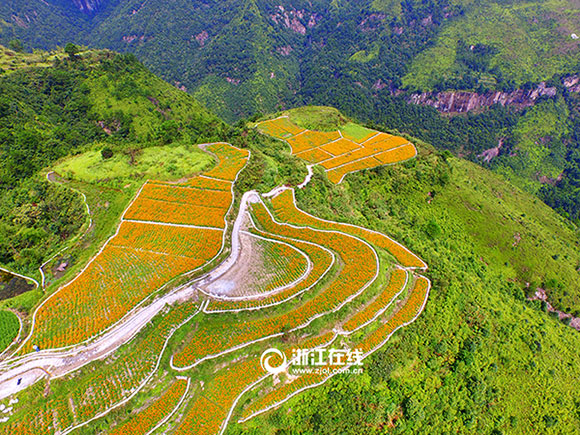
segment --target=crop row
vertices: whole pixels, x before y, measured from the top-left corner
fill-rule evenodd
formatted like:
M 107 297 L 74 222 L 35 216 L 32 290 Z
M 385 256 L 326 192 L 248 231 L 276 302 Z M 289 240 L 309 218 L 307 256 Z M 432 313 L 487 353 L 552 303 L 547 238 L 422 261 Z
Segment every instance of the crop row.
M 247 386 L 258 380 L 266 374 L 260 364 L 259 358 L 252 357 L 244 361 L 240 362 L 219 371 L 216 375 L 204 388 L 202 395 L 198 396 L 189 411 L 174 434 L 209 434 L 214 435 L 218 433 L 225 419 L 235 400 Z
M 374 156 L 382 164 L 390 164 L 404 161 L 416 156 L 416 151 L 415 147 L 411 144 L 406 144 L 406 145 L 387 151 L 381 153 Z
M 201 325 L 192 340 L 179 352 L 174 357 L 174 364 L 182 367 L 190 365 L 209 355 L 216 354 L 258 339 L 282 332 L 286 329 L 294 329 L 306 324 L 313 319 L 338 307 L 352 296 L 357 294 L 377 276 L 377 258 L 372 248 L 361 241 L 345 234 L 334 232 L 325 232 L 309 228 L 295 228 L 273 222 L 263 203 L 253 204 L 253 211 L 258 222 L 265 230 L 271 233 L 319 244 L 338 254 L 344 265 L 339 275 L 320 293 L 300 306 L 286 313 L 273 317 L 267 317 L 247 322 L 231 323 L 227 329 Z
M 342 326 L 343 330 L 350 333 L 360 328 L 370 322 L 379 312 L 383 310 L 404 287 L 406 282 L 407 272 L 401 269 L 395 269 L 391 274 L 389 282 L 377 297 L 369 304 L 349 318 Z
M 328 179 L 338 184 L 346 174 L 364 169 L 368 169 L 388 164 L 396 163 L 406 160 L 415 156 L 416 152 L 414 145 L 410 144 L 407 140 L 401 137 L 392 136 L 381 133 L 362 145 L 363 147 L 353 152 L 348 153 L 323 162 L 322 165 L 328 172 Z
M 382 345 L 392 332 L 402 325 L 406 324 L 419 314 L 422 307 L 426 300 L 429 288 L 429 282 L 426 278 L 419 276 L 416 281 L 405 304 L 385 323 L 375 330 L 364 337 L 356 347 L 362 350 L 365 354 L 374 350 L 378 347 Z
M 115 427 L 108 435 L 141 434 L 145 434 L 151 430 L 168 415 L 174 410 L 187 390 L 188 383 L 187 379 L 176 379 L 164 393 L 146 408 L 138 413 L 127 421 Z
M 197 307 L 193 304 L 188 303 L 173 309 L 147 328 L 126 353 L 94 366 L 83 374 L 51 381 L 51 397 L 47 400 L 41 395 L 31 397 L 32 403 L 15 409 L 15 413 L 7 424 L 0 424 L 0 434 L 48 434 L 59 433 L 75 424 L 83 423 L 101 413 L 130 396 L 151 374 L 156 365 L 166 340 L 175 326 L 182 322 L 194 313 Z
M 254 270 L 250 270 L 246 278 L 253 283 L 251 293 L 268 293 L 296 281 L 307 272 L 308 266 L 308 261 L 304 254 L 290 244 L 282 243 L 275 241 L 255 238 L 261 249 L 261 264 Z
M 339 156 L 356 150 L 360 148 L 360 145 L 353 142 L 347 139 L 342 138 L 335 141 L 324 145 L 319 148 L 331 154 L 333 156 Z
M 332 132 L 323 132 L 306 130 L 307 131 L 288 139 L 287 142 L 291 145 L 293 154 L 296 154 L 306 150 L 318 147 L 340 138 L 340 134 L 336 131 Z
M 332 155 L 325 151 L 320 148 L 315 148 L 298 153 L 297 156 L 298 157 L 311 163 L 318 163 L 327 159 L 332 158 Z
M 155 180 L 148 182 L 153 185 L 196 189 L 204 191 L 231 191 L 231 187 L 232 185 L 230 181 L 222 180 L 200 176 L 195 176 L 184 182 L 171 182 Z
M 281 238 L 255 230 L 258 235 L 286 242 L 292 245 L 306 254 L 309 258 L 312 264 L 311 270 L 305 280 L 301 281 L 294 286 L 272 295 L 261 299 L 238 301 L 224 301 L 212 300 L 205 311 L 209 313 L 214 312 L 237 310 L 250 309 L 268 306 L 280 303 L 300 293 L 305 291 L 315 284 L 329 269 L 333 262 L 333 258 L 331 253 L 316 245 L 295 240 L 285 239 Z
M 187 181 L 186 185 L 191 187 L 206 190 L 224 190 L 231 191 L 231 182 L 226 180 L 221 180 L 213 178 L 209 178 L 204 176 L 197 176 L 192 178 Z
M 176 431 L 177 434 L 215 435 L 219 432 L 236 400 L 244 390 L 267 375 L 260 363 L 260 356 L 252 356 L 247 359 L 234 363 L 228 367 L 221 369 L 211 381 L 205 386 L 202 394 L 195 399 L 193 405 Z M 291 357 L 291 348 L 299 346 L 301 348 L 314 348 L 326 344 L 335 337 L 331 332 L 317 336 L 305 339 L 292 346 L 288 345 L 280 350 L 289 358 Z
M 410 142 L 402 137 L 398 136 L 394 136 L 384 133 L 379 133 L 363 143 L 362 146 L 373 151 L 373 153 L 377 153 L 382 151 L 386 151 L 408 143 Z
M 334 365 L 325 365 L 319 372 L 307 373 L 280 384 L 251 402 L 242 412 L 241 420 L 244 421 L 266 410 L 277 407 L 294 395 L 303 390 L 319 385 L 332 375 L 332 371 L 344 368 L 346 366 Z M 365 355 L 378 349 L 398 327 L 409 322 L 418 315 L 427 296 L 428 286 L 428 280 L 419 276 L 414 287 L 404 306 L 388 321 L 366 336 L 357 344 L 351 347 L 360 351 Z
M 109 242 L 109 246 L 130 247 L 139 250 L 145 250 L 172 255 L 209 260 L 217 254 L 221 246 L 223 233 L 221 230 L 190 227 L 165 226 L 158 224 L 126 221 L 121 224 L 118 234 Z
M 310 383 L 315 383 L 321 381 L 323 376 L 312 373 L 295 378 L 293 381 L 276 385 L 257 398 L 253 400 L 242 410 L 241 417 L 242 420 L 247 418 L 251 415 L 262 410 L 274 407 L 287 399 L 292 394 Z M 333 333 L 326 333 L 318 336 L 301 341 L 291 346 L 296 349 L 313 349 L 324 346 L 333 341 L 334 337 Z M 289 362 L 291 356 L 289 348 L 283 350 Z
M 290 122 L 287 117 L 276 118 L 278 119 L 269 120 L 259 123 L 258 128 L 268 135 L 278 138 L 284 139 L 292 136 L 298 134 L 305 130 Z
M 422 268 L 426 266 L 422 260 L 406 248 L 380 233 L 356 226 L 342 223 L 326 221 L 307 214 L 296 207 L 295 203 L 293 190 L 287 190 L 272 198 L 272 202 L 277 217 L 283 220 L 294 224 L 339 231 L 359 237 L 376 246 L 386 250 L 391 253 L 402 266 L 407 267 L 417 267 Z
M 35 344 L 44 349 L 79 343 L 97 334 L 122 318 L 128 310 L 171 279 L 187 271 L 198 267 L 205 263 L 205 259 L 172 256 L 124 247 L 109 246 L 73 281 L 64 287 L 37 311 L 35 329 L 30 342 L 30 347 Z
M 204 174 L 205 176 L 233 182 L 236 178 L 239 172 L 243 169 L 247 162 L 249 157 L 249 152 L 246 150 L 237 148 L 225 143 L 217 143 L 209 146 L 205 149 L 217 155 L 219 161 L 216 167 L 205 173 Z
M 381 165 L 381 163 L 373 157 L 368 157 L 363 159 L 357 160 L 334 169 L 328 170 L 327 175 L 329 180 L 337 184 L 341 181 L 346 174 L 360 170 L 373 168 Z
M 125 218 L 129 220 L 154 222 L 174 224 L 204 226 L 218 228 L 224 228 L 225 224 L 224 219 L 229 208 L 223 207 L 215 207 L 177 203 L 142 198 L 138 198 L 127 211 Z
M 363 147 L 348 153 L 340 155 L 332 159 L 326 161 L 321 164 L 326 170 L 330 170 L 339 166 L 345 165 L 372 155 L 376 153 L 375 151 Z
M 228 209 L 232 200 L 232 195 L 230 191 L 208 190 L 190 188 L 177 185 L 171 186 L 157 184 L 149 182 L 143 186 L 138 198 L 142 198 L 169 202 L 173 202 L 191 205 L 198 205 L 215 207 Z

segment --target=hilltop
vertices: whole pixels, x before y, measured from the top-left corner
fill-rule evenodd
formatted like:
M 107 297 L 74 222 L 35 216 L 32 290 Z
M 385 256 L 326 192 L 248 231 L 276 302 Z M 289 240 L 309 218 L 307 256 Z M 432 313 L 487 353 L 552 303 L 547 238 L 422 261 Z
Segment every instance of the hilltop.
M 550 304 L 577 317 L 580 309 L 578 235 L 576 229 L 537 198 L 490 171 L 403 133 L 361 123 L 329 107 L 306 107 L 228 126 L 187 94 L 156 77 L 131 56 L 83 49 L 73 56 L 61 53 L 8 54 L 10 67 L 0 76 L 2 133 L 9 145 L 3 148 L 2 203 L 9 218 L 2 222 L 3 262 L 17 271 L 35 275 L 39 264 L 47 260 L 45 288 L 2 301 L 2 308 L 15 308 L 24 325 L 18 351 L 32 361 L 68 352 L 48 349 L 68 345 L 91 351 L 117 320 L 143 307 L 147 326 L 131 329 L 110 356 L 43 383 L 39 381 L 18 394 L 8 425 L 0 426 L 0 432 L 11 433 L 22 427 L 56 431 L 90 422 L 82 431 L 139 430 L 159 423 L 164 430 L 217 432 L 228 421 L 226 433 L 379 433 L 388 428 L 397 433 L 425 432 L 434 427 L 457 433 L 521 433 L 533 427 L 542 432 L 578 432 L 578 404 L 572 401 L 580 362 L 578 332 L 546 309 L 546 304 L 528 299 L 538 288 L 546 291 Z M 406 161 L 349 172 L 334 183 L 321 166 L 314 166 L 309 184 L 297 189 L 308 174 L 306 161 L 292 154 L 289 144 L 262 133 L 264 123 L 282 116 L 314 138 L 338 131 L 360 141 L 376 134 L 388 142 L 400 137 L 417 152 Z M 261 351 L 273 345 L 289 352 L 292 345 L 317 347 L 336 340 L 370 349 L 363 374 L 337 375 L 319 387 L 292 397 L 301 385 L 313 386 L 322 379 L 300 377 L 298 383 L 269 381 L 243 397 L 244 388 L 263 376 L 259 362 Z M 205 281 L 194 287 L 180 286 L 191 277 L 200 277 L 229 255 L 237 215 L 245 219 L 241 244 L 252 249 L 251 273 L 246 274 L 245 300 L 226 299 Z M 18 335 L 17 321 L 3 310 L 8 331 L 2 331 L 2 346 Z M 256 282 L 275 292 L 256 299 Z M 15 241 L 28 242 L 27 249 L 13 250 Z M 277 195 L 261 196 L 282 185 Z M 33 349 L 37 341 L 43 347 L 38 356 Z M 59 202 L 46 194 L 52 188 Z M 520 137 L 530 138 L 523 125 Z M 240 199 L 249 191 L 252 202 Z M 23 161 L 23 151 L 35 158 Z M 202 142 L 219 142 L 199 149 Z

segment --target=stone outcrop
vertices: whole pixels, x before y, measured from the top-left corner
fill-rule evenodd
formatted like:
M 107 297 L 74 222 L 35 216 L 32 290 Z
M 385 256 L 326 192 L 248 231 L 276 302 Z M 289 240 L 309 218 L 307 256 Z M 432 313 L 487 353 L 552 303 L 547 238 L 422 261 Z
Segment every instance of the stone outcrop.
M 496 104 L 504 106 L 513 106 L 519 108 L 523 108 L 532 106 L 538 98 L 543 96 L 552 97 L 556 95 L 557 91 L 556 87 L 548 86 L 545 82 L 541 82 L 538 86 L 530 90 L 518 89 L 510 92 L 496 91 L 491 91 L 481 94 L 475 92 L 465 91 L 450 91 L 417 93 L 409 95 L 407 99 L 410 103 L 431 106 L 443 113 L 455 114 L 481 110 Z M 563 79 L 562 84 L 571 92 L 580 92 L 580 75 L 573 75 Z
M 92 13 L 97 11 L 104 2 L 104 0 L 72 0 L 72 3 L 80 10 L 87 13 Z

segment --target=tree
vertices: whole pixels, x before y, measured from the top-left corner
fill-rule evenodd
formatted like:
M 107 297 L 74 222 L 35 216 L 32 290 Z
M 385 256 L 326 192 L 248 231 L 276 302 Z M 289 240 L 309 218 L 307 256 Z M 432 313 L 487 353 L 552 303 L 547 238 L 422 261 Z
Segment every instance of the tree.
M 101 150 L 101 155 L 104 160 L 109 159 L 113 156 L 113 152 L 111 148 L 107 147 L 106 147 Z
M 64 50 L 67 55 L 68 53 L 69 58 L 74 59 L 78 53 L 79 51 L 79 49 L 75 44 L 71 43 L 67 43 Z
M 24 48 L 20 40 L 16 39 L 9 41 L 8 47 L 12 50 L 18 52 L 23 52 L 24 50 Z

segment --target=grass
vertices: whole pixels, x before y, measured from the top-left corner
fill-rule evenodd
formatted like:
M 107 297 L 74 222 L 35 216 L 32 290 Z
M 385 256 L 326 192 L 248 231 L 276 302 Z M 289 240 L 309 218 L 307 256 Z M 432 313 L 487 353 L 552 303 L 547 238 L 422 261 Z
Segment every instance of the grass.
M 342 132 L 343 136 L 348 137 L 357 142 L 359 142 L 366 138 L 369 134 L 376 133 L 372 130 L 366 128 L 358 124 L 352 122 L 348 122 L 340 127 L 339 130 Z
M 283 113 L 289 116 L 290 120 L 297 125 L 308 130 L 329 131 L 334 131 L 336 130 L 347 122 L 347 118 L 336 109 L 331 107 L 319 106 L 305 106 L 298 108 L 289 110 Z
M 20 328 L 20 323 L 18 317 L 13 313 L 9 311 L 2 310 L 0 313 L 0 352 L 4 351 L 12 342 L 17 336 Z
M 195 146 L 184 146 L 186 145 L 152 147 L 141 150 L 135 161 L 131 162 L 132 158 L 128 155 L 119 153 L 108 159 L 103 159 L 100 149 L 106 145 L 97 144 L 95 149 L 76 156 L 71 157 L 57 165 L 54 169 L 60 175 L 68 179 L 92 183 L 102 180 L 109 180 L 135 178 L 145 179 L 152 178 L 164 180 L 171 179 L 178 179 L 190 176 L 208 167 L 212 162 L 212 157 Z

